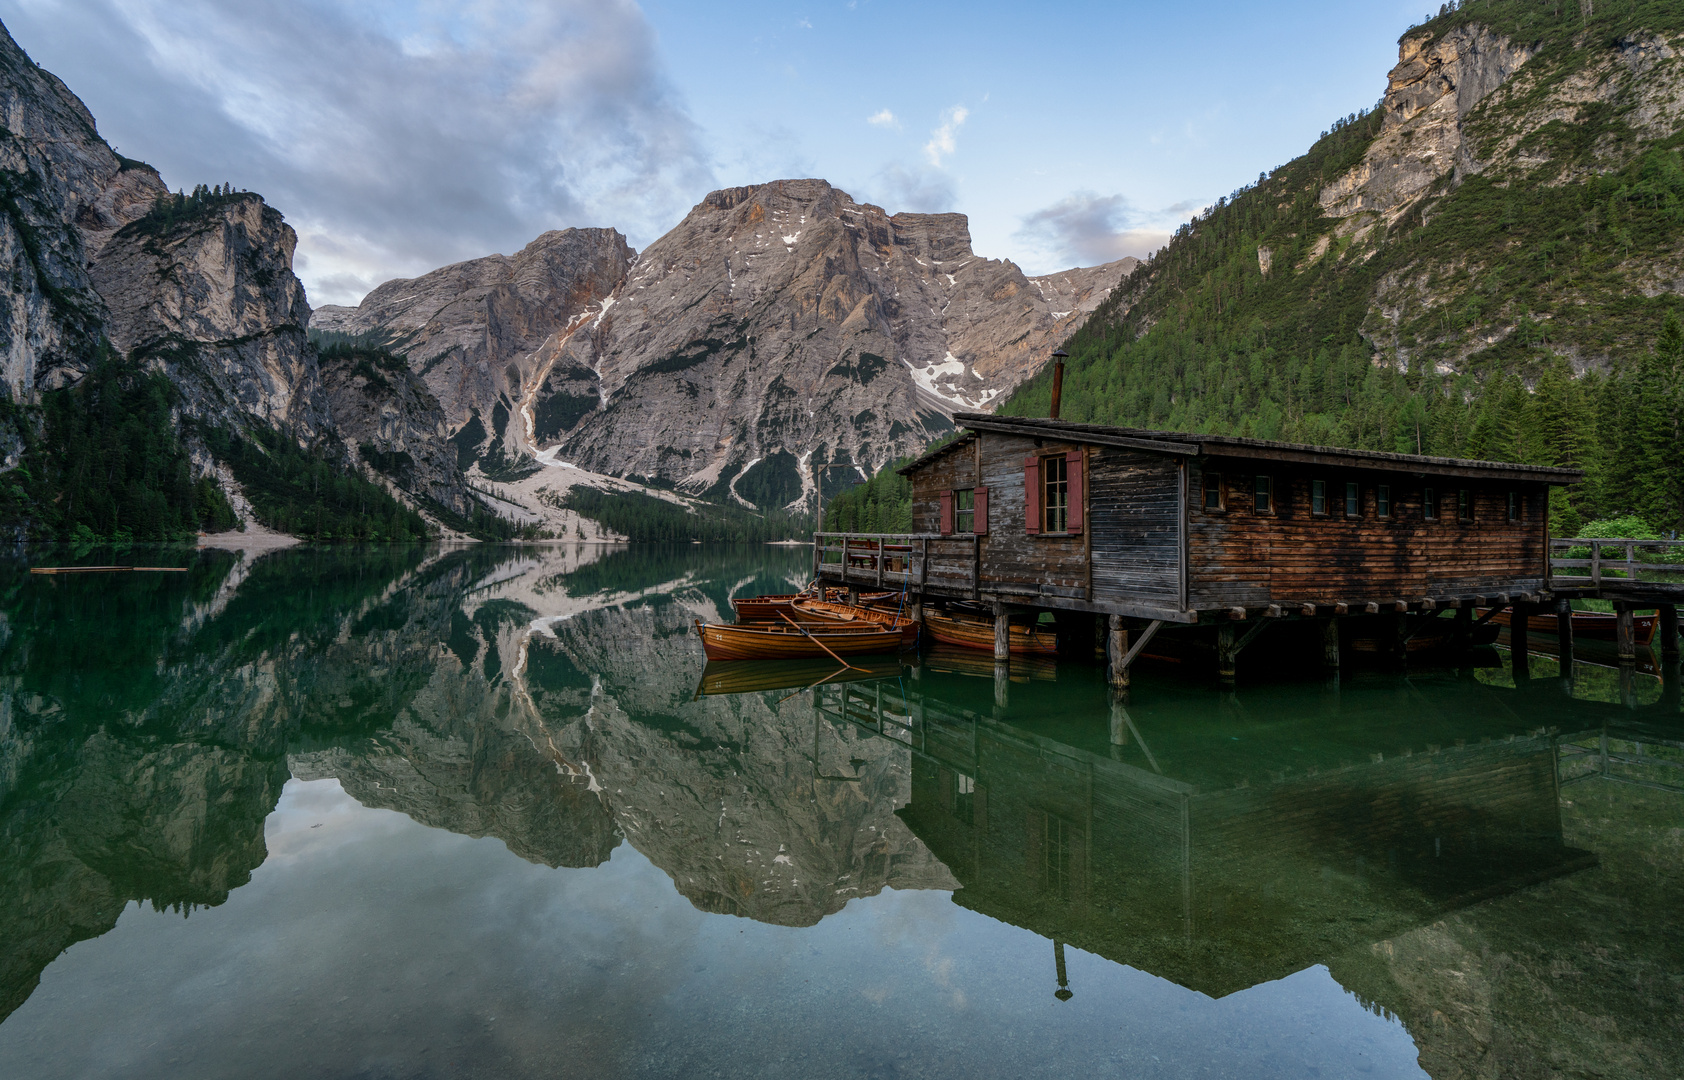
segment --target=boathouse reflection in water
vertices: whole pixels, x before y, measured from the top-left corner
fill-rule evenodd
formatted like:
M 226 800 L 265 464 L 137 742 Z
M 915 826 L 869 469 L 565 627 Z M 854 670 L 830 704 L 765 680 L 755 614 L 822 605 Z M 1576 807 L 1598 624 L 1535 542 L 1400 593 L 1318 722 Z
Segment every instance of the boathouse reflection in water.
M 1395 728 L 1333 743 L 1316 729 L 1333 719 L 1323 712 L 1261 732 L 1233 708 L 1211 723 L 1154 729 L 1149 738 L 1119 705 L 1106 754 L 1085 750 L 891 683 L 814 688 L 814 710 L 821 717 L 870 727 L 910 747 L 913 797 L 899 815 L 963 885 L 953 900 L 966 907 L 1217 998 L 1319 964 L 1334 965 L 1351 950 L 1426 924 L 1447 911 L 1595 864 L 1595 855 L 1564 845 L 1556 773 L 1559 749 L 1555 735 L 1504 733 L 1446 744 L 1399 745 Z

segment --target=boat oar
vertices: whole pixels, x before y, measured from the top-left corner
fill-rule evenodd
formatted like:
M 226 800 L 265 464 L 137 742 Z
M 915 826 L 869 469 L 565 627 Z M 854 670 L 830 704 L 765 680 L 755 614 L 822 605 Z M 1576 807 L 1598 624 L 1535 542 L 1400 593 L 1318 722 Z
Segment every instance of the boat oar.
M 845 668 L 866 673 L 867 669 L 859 668 L 849 664 L 817 638 L 783 612 L 777 613 L 804 635 L 805 635 Z
M 819 685 L 823 684 L 836 677 L 849 668 L 845 666 L 819 680 L 809 686 L 799 689 L 779 700 L 776 704 L 780 705 L 785 702 L 794 697 L 814 689 Z

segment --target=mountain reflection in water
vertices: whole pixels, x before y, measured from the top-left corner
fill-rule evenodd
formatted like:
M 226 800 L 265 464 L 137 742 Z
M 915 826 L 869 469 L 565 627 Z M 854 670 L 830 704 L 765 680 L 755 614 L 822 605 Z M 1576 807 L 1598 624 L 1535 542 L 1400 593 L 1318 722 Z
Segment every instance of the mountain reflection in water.
M 1130 1023 L 1174 1027 L 1158 985 L 1211 1000 L 1297 1002 L 1314 971 L 1415 1044 L 1380 1063 L 1382 1075 L 1656 1075 L 1684 1070 L 1676 1012 L 1684 997 L 1677 916 L 1684 795 L 1658 786 L 1683 737 L 1675 681 L 1617 688 L 1610 673 L 1587 668 L 1571 698 L 1549 677 L 1515 687 L 1501 669 L 1347 676 L 1342 684 L 1278 683 L 1224 696 L 1187 678 L 1137 675 L 1133 706 L 1109 704 L 1100 671 L 1074 663 L 1023 669 L 999 702 L 990 664 L 943 652 L 843 673 L 808 663 L 704 667 L 691 620 L 720 618 L 731 598 L 800 584 L 807 553 L 777 549 L 579 547 L 290 550 L 255 559 L 184 552 L 188 575 L 30 577 L 21 561 L 7 568 L 0 640 L 0 1017 L 0 1073 L 56 1060 L 75 1010 L 36 985 L 72 944 L 128 941 L 130 902 L 191 914 L 190 930 L 270 869 L 267 836 L 292 837 L 274 811 L 298 782 L 332 781 L 359 804 L 463 837 L 494 838 L 535 868 L 576 868 L 569 891 L 620 879 L 624 843 L 695 910 L 801 931 L 817 950 L 858 921 L 875 927 L 845 964 L 805 956 L 800 938 L 740 938 L 743 958 L 774 949 L 779 976 L 820 994 L 803 1006 L 768 982 L 731 982 L 739 1036 L 769 1022 L 753 1010 L 814 1008 L 849 1052 L 793 1042 L 801 1073 L 954 1075 L 1131 1066 L 1163 1076 L 1197 1072 L 1219 1059 L 1256 1076 L 1349 1065 L 1386 1039 L 1348 1018 L 1288 1052 L 1236 1019 L 1223 1050 L 1184 1030 L 1173 1057 L 1113 1045 L 1123 1003 Z M 545 1055 L 570 1044 L 611 1074 L 760 1070 L 701 1036 L 646 1058 L 619 1033 L 560 1016 L 557 1033 L 499 1050 L 499 1074 L 543 1074 Z M 901 1007 L 892 1020 L 855 1015 L 893 990 L 850 982 L 923 955 L 882 928 L 914 942 L 954 919 L 973 950 L 921 974 L 953 999 Z M 475 1070 L 393 1052 L 402 1065 L 351 1060 L 368 1048 L 348 1035 L 334 1069 L 446 1076 Z M 634 905 L 615 914 L 646 965 L 683 949 Z M 649 994 L 648 1014 L 693 1027 L 719 1002 Z M 351 884 L 320 900 L 324 913 L 366 908 L 371 898 Z M 411 1007 L 450 1011 L 422 980 Z M 939 919 L 914 893 L 953 898 Z M 960 1037 L 991 1008 L 1004 1018 Z M 1609 774 L 1561 787 L 1591 765 Z M 931 1024 L 953 1028 L 925 1049 Z M 1042 960 L 1017 959 L 1039 937 Z

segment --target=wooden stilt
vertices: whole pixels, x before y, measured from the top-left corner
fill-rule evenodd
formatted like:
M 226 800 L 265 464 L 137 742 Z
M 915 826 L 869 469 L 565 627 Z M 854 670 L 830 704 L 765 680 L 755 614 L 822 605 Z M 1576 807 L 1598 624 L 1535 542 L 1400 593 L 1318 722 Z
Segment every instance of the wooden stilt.
M 1659 703 L 1662 712 L 1678 713 L 1684 704 L 1684 673 L 1684 662 L 1678 655 L 1663 658 L 1661 666 L 1661 692 Z
M 1390 623 L 1388 637 L 1391 647 L 1391 661 L 1395 670 L 1402 671 L 1407 670 L 1408 660 L 1407 643 L 1409 636 L 1408 619 L 1404 613 L 1395 611 L 1387 616 Z
M 995 622 L 994 657 L 997 663 L 1002 662 L 1010 663 L 1010 651 L 1009 618 L 1006 606 L 1003 602 L 996 601 L 994 606 Z
M 1122 616 L 1112 615 L 1108 618 L 1107 657 L 1110 670 L 1110 683 L 1113 688 L 1126 689 L 1130 684 L 1129 665 L 1126 661 L 1129 650 L 1129 635 Z
M 1529 659 L 1529 639 L 1527 628 L 1532 608 L 1529 604 L 1517 603 L 1513 605 L 1510 629 L 1510 643 L 1512 675 L 1517 682 L 1530 678 Z
M 1636 660 L 1635 632 L 1632 605 L 1625 602 L 1615 602 L 1617 658 L 1620 664 L 1634 664 Z
M 1109 742 L 1112 747 L 1126 746 L 1129 738 L 1126 693 L 1114 691 L 1111 696 Z
M 1466 604 L 1458 608 L 1454 617 L 1453 640 L 1453 647 L 1460 652 L 1469 648 L 1472 643 L 1472 633 L 1474 614 L 1474 607 L 1470 604 Z
M 859 601 L 859 591 L 858 586 L 850 585 L 847 594 L 849 604 L 858 606 Z
M 1677 604 L 1662 604 L 1658 606 L 1659 618 L 1658 634 L 1660 638 L 1661 656 L 1666 659 L 1677 659 L 1680 655 L 1679 624 Z
M 1237 657 L 1237 628 L 1232 621 L 1219 624 L 1217 635 L 1218 673 L 1219 681 L 1225 685 L 1233 685 L 1236 677 Z
M 1574 662 L 1574 636 L 1570 602 L 1563 600 L 1559 604 L 1556 616 L 1557 622 L 1558 651 L 1561 675 L 1570 679 Z
M 1323 665 L 1330 670 L 1338 670 L 1341 665 L 1340 634 L 1339 624 L 1336 618 L 1330 617 L 1324 620 L 1322 630 L 1323 652 Z
M 1003 710 L 1007 708 L 1009 701 L 1010 669 L 1009 662 L 996 660 L 994 667 L 994 705 L 997 710 Z

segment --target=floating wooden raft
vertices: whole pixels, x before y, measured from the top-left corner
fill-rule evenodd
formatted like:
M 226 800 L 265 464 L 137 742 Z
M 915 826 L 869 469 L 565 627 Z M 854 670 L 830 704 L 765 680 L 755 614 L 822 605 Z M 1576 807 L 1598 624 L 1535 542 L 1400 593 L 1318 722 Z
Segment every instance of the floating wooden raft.
M 1610 613 L 1574 611 L 1571 616 L 1572 627 L 1575 637 L 1612 641 L 1616 639 L 1618 616 Z M 1648 645 L 1655 636 L 1659 620 L 1657 615 L 1633 615 L 1634 643 L 1641 645 Z M 1528 617 L 1527 628 L 1532 633 L 1554 635 L 1558 632 L 1557 616 L 1553 614 L 1538 615 L 1534 614 Z M 1504 609 L 1489 620 L 1499 626 L 1512 627 L 1512 612 Z
M 925 611 L 925 626 L 930 636 L 936 641 L 971 649 L 993 650 L 995 629 L 992 620 L 960 617 L 933 611 Z M 1013 623 L 1009 628 L 1009 649 L 1012 654 L 1057 655 L 1056 634 L 1033 626 Z
M 920 626 L 912 619 L 899 616 L 887 610 L 812 599 L 799 599 L 793 605 L 795 613 L 809 620 L 818 621 L 830 621 L 842 624 L 875 624 L 899 630 L 905 642 L 909 647 L 916 642 Z
M 889 627 L 858 628 L 833 622 L 825 627 L 807 623 L 800 627 L 789 625 L 704 624 L 698 620 L 696 624 L 708 660 L 739 660 L 863 655 L 899 651 L 903 645 L 900 631 Z
M 55 574 L 109 572 L 186 572 L 188 568 L 184 567 L 120 566 L 72 566 L 68 567 L 43 567 L 31 568 L 30 574 Z

